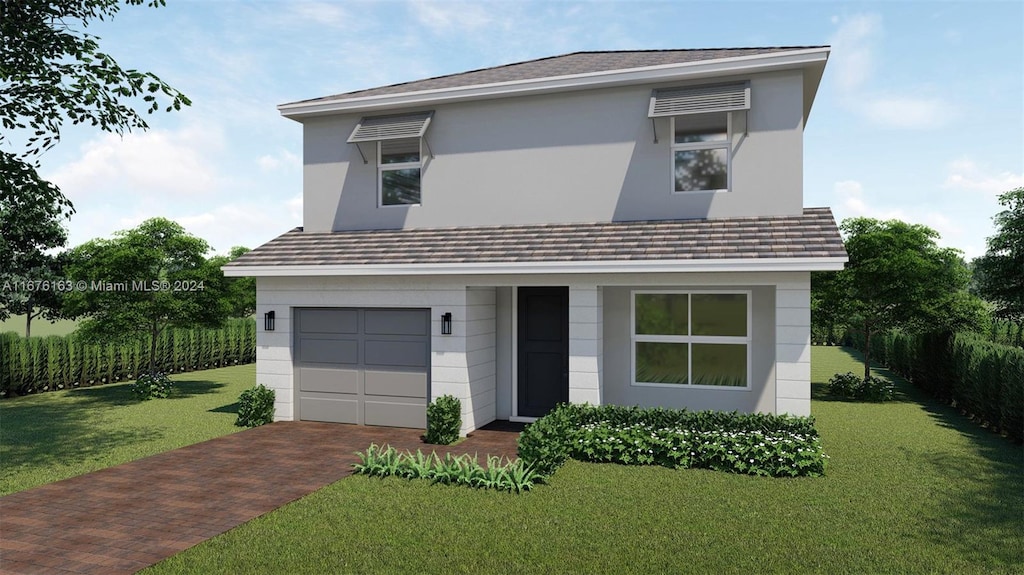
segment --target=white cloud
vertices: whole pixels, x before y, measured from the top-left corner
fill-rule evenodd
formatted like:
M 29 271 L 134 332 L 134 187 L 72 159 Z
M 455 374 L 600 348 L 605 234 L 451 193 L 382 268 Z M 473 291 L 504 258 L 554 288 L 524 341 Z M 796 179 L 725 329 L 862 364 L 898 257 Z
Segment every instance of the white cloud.
M 1014 173 L 1007 171 L 1003 171 L 995 173 L 986 166 L 982 167 L 968 157 L 962 157 L 951 162 L 948 167 L 948 175 L 944 184 L 945 188 L 961 189 L 986 193 L 997 194 L 1015 189 L 1019 187 L 1024 187 L 1024 173 Z
M 829 41 L 832 48 L 830 63 L 831 72 L 835 75 L 841 89 L 846 91 L 859 89 L 868 80 L 873 72 L 875 45 L 881 35 L 882 25 L 881 17 L 876 14 L 859 14 L 845 18 L 832 17 L 832 22 L 840 25 Z
M 294 208 L 295 197 L 285 201 L 274 201 L 231 203 L 221 205 L 207 211 L 173 218 L 191 233 L 206 240 L 217 253 L 226 253 L 232 247 L 238 245 L 254 248 L 295 227 L 301 225 L 301 199 L 298 213 Z
M 143 133 L 129 133 L 122 138 L 115 134 L 104 134 L 82 144 L 80 157 L 71 163 L 61 166 L 48 176 L 73 200 L 103 195 L 112 190 L 119 190 L 136 196 L 201 195 L 216 190 L 221 181 L 214 156 L 224 148 L 223 136 L 218 128 L 207 126 L 191 126 L 176 130 L 153 130 Z
M 879 48 L 883 30 L 881 17 L 876 14 L 860 14 L 843 18 L 833 17 L 831 21 L 839 26 L 830 39 L 832 50 L 829 65 L 838 87 L 840 100 L 846 107 L 879 127 L 903 129 L 934 129 L 945 124 L 956 115 L 956 108 L 941 97 L 908 95 L 890 90 L 882 92 L 871 88 L 877 65 Z
M 457 30 L 461 32 L 480 29 L 492 23 L 493 19 L 488 13 L 485 5 L 457 2 L 439 2 L 417 1 L 411 4 L 412 14 L 419 23 L 437 34 Z
M 834 183 L 833 193 L 841 199 L 836 208 L 837 216 L 840 220 L 849 217 L 866 217 L 881 220 L 895 219 L 910 223 L 923 224 L 937 231 L 941 237 L 941 243 L 952 246 L 955 240 L 964 238 L 965 232 L 963 227 L 940 212 L 922 210 L 918 208 L 908 211 L 898 207 L 887 206 L 873 199 L 866 199 L 863 184 L 854 180 L 845 180 Z
M 937 98 L 919 98 L 903 96 L 895 96 L 891 97 L 877 96 L 866 99 L 861 106 L 861 111 L 870 120 L 876 124 L 883 127 L 916 129 L 925 128 L 935 128 L 948 122 L 956 113 L 952 106 Z
M 276 154 L 269 154 L 261 156 L 258 160 L 258 165 L 263 172 L 270 172 L 282 169 L 293 169 L 301 167 L 301 158 L 287 150 L 281 150 Z
M 302 20 L 312 21 L 317 24 L 335 27 L 343 27 L 354 21 L 348 12 L 343 7 L 336 3 L 324 2 L 296 2 L 282 5 L 290 8 L 292 15 Z

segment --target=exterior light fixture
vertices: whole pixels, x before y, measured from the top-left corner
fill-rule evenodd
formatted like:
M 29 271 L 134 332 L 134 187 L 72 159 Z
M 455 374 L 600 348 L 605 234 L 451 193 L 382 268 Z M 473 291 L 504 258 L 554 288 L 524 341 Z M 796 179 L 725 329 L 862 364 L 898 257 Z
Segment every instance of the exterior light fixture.
M 441 315 L 441 331 L 442 335 L 452 335 L 452 316 L 451 312 L 447 312 Z
M 265 331 L 274 331 L 275 327 L 275 311 L 271 310 L 264 314 L 264 323 Z

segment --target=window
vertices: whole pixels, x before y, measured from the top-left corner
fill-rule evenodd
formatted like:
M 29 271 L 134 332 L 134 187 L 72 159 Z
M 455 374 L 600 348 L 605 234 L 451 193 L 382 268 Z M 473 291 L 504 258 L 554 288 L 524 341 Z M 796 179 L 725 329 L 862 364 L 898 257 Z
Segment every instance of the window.
M 632 293 L 632 348 L 633 384 L 644 386 L 693 386 L 749 389 L 750 325 L 750 292 L 656 292 L 638 291 Z
M 421 155 L 419 138 L 402 139 L 378 141 L 378 187 L 380 195 L 380 206 L 417 205 L 421 203 Z
M 729 190 L 730 154 L 731 135 L 729 124 L 729 116 L 727 112 L 713 113 L 671 117 L 672 135 L 672 168 L 674 192 L 725 191 Z

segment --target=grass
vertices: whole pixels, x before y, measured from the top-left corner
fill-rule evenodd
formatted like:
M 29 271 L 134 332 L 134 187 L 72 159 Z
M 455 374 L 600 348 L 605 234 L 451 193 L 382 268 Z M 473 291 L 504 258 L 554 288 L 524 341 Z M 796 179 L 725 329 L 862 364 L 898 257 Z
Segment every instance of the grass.
M 36 318 L 32 320 L 31 328 L 32 336 L 68 335 L 76 330 L 79 322 L 76 320 L 61 320 L 51 323 L 50 321 L 40 318 Z M 0 321 L 0 333 L 11 331 L 15 332 L 24 337 L 25 333 L 25 315 L 14 315 L 5 320 Z
M 192 444 L 240 430 L 234 426 L 237 412 L 237 400 L 242 391 L 255 384 L 255 366 L 251 364 L 172 376 L 176 387 L 169 398 L 146 401 L 136 400 L 125 383 L 45 393 L 0 401 L 0 496 Z
M 831 461 L 825 477 L 809 479 L 767 479 L 713 472 L 570 462 L 545 485 L 523 496 L 387 478 L 350 477 L 144 570 L 147 575 L 194 573 L 667 573 L 1024 573 L 1024 460 L 1021 448 L 983 429 L 899 380 L 897 402 L 866 404 L 832 400 L 823 385 L 834 372 L 857 371 L 859 357 L 838 348 L 813 349 L 813 411 Z

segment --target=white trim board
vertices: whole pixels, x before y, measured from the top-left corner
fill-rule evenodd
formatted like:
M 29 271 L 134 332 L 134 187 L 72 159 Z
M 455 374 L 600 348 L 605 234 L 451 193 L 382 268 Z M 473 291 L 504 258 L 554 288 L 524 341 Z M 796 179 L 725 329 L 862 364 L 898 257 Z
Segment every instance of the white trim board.
M 579 274 L 594 273 L 743 272 L 787 272 L 834 271 L 843 269 L 846 257 L 781 257 L 775 258 L 653 260 L 560 262 L 509 262 L 333 265 L 300 264 L 286 265 L 230 265 L 222 267 L 225 277 L 300 277 L 323 276 L 444 275 L 550 274 L 563 273 Z

